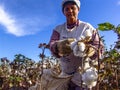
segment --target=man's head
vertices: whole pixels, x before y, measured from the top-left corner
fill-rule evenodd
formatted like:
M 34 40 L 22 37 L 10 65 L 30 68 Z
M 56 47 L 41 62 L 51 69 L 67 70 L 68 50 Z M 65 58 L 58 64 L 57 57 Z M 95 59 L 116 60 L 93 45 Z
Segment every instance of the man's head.
M 80 9 L 80 1 L 78 0 L 63 0 L 62 5 L 62 10 L 64 15 L 65 15 L 67 22 L 67 24 L 71 24 L 76 23 L 76 22 L 78 18 L 78 14 Z
M 81 4 L 79 0 L 63 0 L 62 3 L 62 11 L 64 11 L 65 4 L 66 6 L 68 3 L 72 3 L 77 4 L 75 5 L 79 8 L 77 9 L 80 9 L 80 4 Z

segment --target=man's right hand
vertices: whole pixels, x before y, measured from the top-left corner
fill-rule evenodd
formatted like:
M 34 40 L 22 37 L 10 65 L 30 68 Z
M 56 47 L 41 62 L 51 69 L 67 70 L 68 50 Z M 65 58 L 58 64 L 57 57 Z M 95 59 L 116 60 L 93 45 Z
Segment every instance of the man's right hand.
M 70 46 L 71 42 L 75 41 L 74 40 L 74 38 L 70 38 L 68 39 L 62 40 L 57 42 L 57 45 L 58 53 L 60 56 L 64 56 L 69 55 L 72 51 L 71 47 Z

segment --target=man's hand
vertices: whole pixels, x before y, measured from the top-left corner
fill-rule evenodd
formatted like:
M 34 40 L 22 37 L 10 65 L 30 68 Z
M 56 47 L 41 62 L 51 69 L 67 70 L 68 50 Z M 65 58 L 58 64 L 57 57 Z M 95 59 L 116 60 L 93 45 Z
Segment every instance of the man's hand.
M 74 40 L 73 38 L 69 38 L 69 39 L 62 40 L 58 42 L 57 43 L 58 54 L 61 56 L 65 56 L 70 54 L 72 51 L 71 47 L 70 46 L 71 42 L 75 41 Z

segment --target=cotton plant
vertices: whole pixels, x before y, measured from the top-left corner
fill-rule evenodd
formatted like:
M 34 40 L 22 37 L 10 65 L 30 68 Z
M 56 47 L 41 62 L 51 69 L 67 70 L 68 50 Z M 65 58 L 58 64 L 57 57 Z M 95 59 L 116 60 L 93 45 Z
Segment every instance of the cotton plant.
M 86 84 L 89 89 L 90 87 L 90 89 L 96 85 L 98 76 L 97 71 L 97 69 L 90 65 L 89 62 L 91 59 L 88 57 L 92 57 L 90 56 L 94 55 L 95 51 L 95 48 L 91 45 L 87 43 L 91 40 L 92 36 L 92 32 L 90 30 L 86 30 L 84 33 L 84 36 L 80 36 L 82 37 L 78 40 L 73 40 L 75 41 L 71 43 L 71 49 L 73 50 L 73 54 L 76 56 L 81 57 L 83 58 L 83 62 L 82 73 L 82 79 L 83 83 L 85 83 Z
M 74 42 L 71 42 L 71 48 L 73 51 L 73 53 L 75 56 L 84 57 L 88 55 L 89 56 L 91 56 L 94 54 L 91 55 L 91 53 L 94 53 L 94 49 L 91 48 L 91 45 L 85 44 L 87 43 L 91 40 L 92 36 L 92 32 L 90 30 L 86 30 L 84 33 L 83 37 L 82 35 L 77 41 L 75 38 Z M 89 47 L 89 51 L 92 51 L 87 53 L 85 52 L 88 51 L 87 48 L 88 49 Z
M 98 70 L 89 64 L 90 60 L 90 58 L 86 57 L 83 62 L 82 73 L 82 80 L 85 85 L 87 85 L 87 87 L 91 89 L 92 87 L 96 86 L 98 76 L 97 71 Z
M 92 87 L 96 86 L 98 76 L 96 68 L 91 67 L 85 70 L 85 71 L 82 75 L 82 80 L 87 86 L 87 87 L 91 89 Z
M 84 82 L 87 86 L 87 87 L 91 89 L 92 87 L 96 86 L 98 76 L 97 69 L 96 68 L 89 65 L 89 61 L 86 61 L 86 59 L 83 67 L 82 78 L 83 84 Z

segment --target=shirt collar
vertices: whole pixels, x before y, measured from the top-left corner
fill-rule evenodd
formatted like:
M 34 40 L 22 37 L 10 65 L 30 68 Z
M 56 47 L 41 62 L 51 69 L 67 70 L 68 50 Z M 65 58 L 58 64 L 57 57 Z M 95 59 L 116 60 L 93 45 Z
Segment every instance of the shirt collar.
M 73 24 L 69 25 L 67 23 L 67 27 L 68 29 L 72 29 L 72 28 L 79 25 L 79 20 L 77 20 L 77 22 Z

